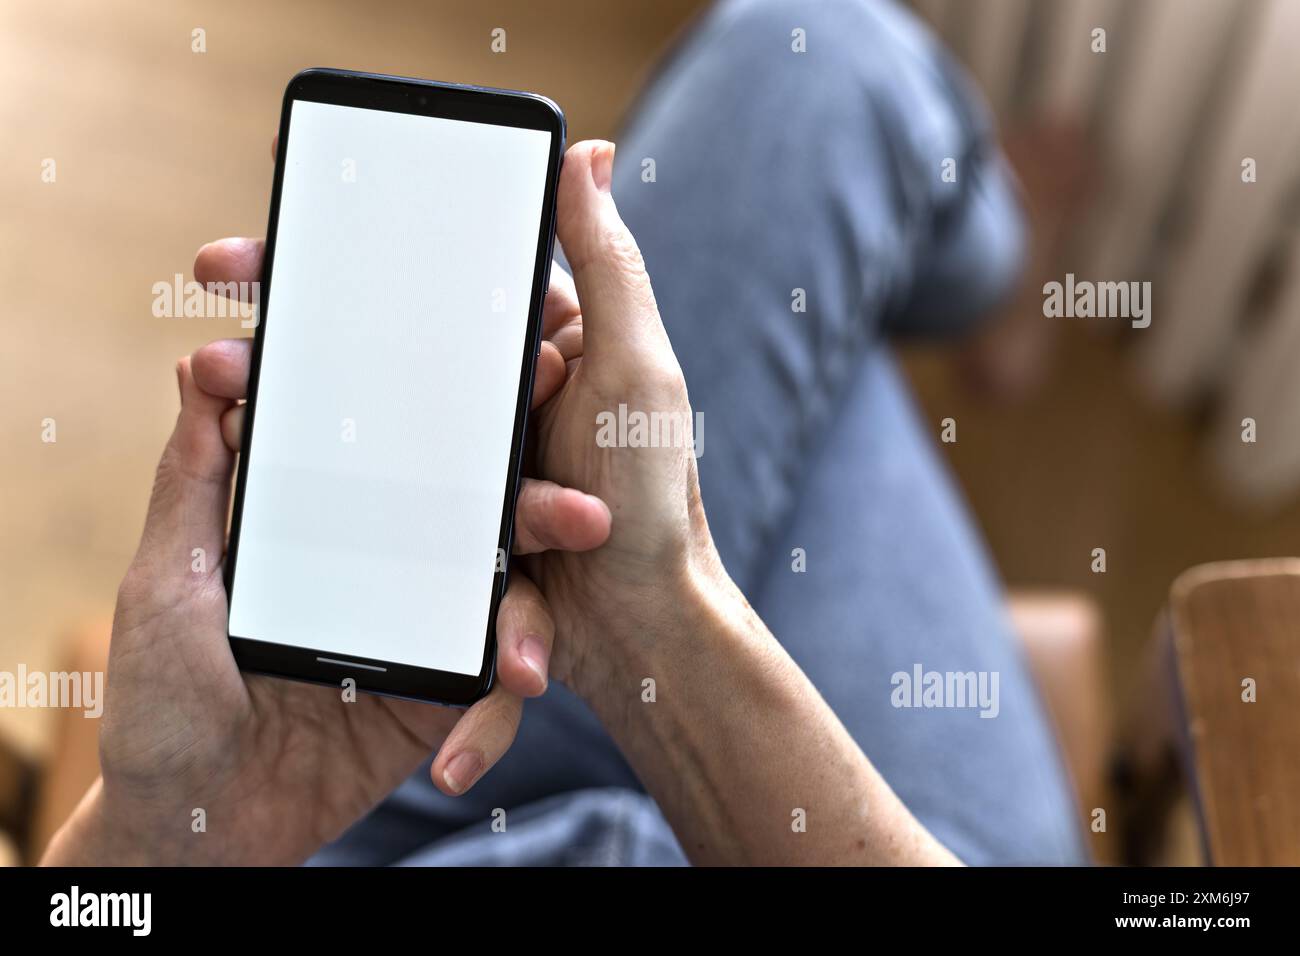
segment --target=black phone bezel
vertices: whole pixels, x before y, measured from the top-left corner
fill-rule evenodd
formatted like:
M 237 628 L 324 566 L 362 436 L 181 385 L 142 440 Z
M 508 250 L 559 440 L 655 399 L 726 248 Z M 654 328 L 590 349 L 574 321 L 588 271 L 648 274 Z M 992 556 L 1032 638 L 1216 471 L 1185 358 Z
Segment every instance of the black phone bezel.
M 227 633 L 234 657 L 242 670 L 337 687 L 349 676 L 361 692 L 466 707 L 490 691 L 495 673 L 495 626 L 499 606 L 507 585 L 508 569 L 495 571 L 481 670 L 478 675 L 465 675 L 368 658 L 323 648 L 301 648 L 230 634 L 229 623 L 251 444 L 276 243 L 281 196 L 293 103 L 300 100 L 540 130 L 552 133 L 524 348 L 521 362 L 514 431 L 505 485 L 499 548 L 511 554 L 514 514 L 541 332 L 541 315 L 553 254 L 556 193 L 566 134 L 564 114 L 553 101 L 536 94 L 326 68 L 311 68 L 293 76 L 284 93 L 260 289 L 261 301 L 254 335 L 242 448 L 246 450 L 239 458 L 224 574 L 228 600 Z

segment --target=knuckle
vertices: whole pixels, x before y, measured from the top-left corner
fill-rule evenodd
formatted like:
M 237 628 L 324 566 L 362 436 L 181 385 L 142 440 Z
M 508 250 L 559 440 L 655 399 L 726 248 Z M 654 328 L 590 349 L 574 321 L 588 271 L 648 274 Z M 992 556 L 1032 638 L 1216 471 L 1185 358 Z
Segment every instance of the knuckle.
M 642 277 L 645 273 L 645 265 L 643 255 L 633 236 L 620 221 L 606 226 L 602 239 L 602 244 L 610 263 L 620 271 L 631 276 Z
M 539 631 L 548 638 L 553 629 L 553 619 L 549 607 L 543 598 L 534 589 L 524 589 L 513 586 L 502 604 L 502 614 L 520 630 Z
M 183 476 L 183 468 L 180 460 L 181 456 L 173 438 L 165 447 L 156 467 L 149 505 L 150 517 L 156 512 L 167 510 L 177 493 L 177 488 Z

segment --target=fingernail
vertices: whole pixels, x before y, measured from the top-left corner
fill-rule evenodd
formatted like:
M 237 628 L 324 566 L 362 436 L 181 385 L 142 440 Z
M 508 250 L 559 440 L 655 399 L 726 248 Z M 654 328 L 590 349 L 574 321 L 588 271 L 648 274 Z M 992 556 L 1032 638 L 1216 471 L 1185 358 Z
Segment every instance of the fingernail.
M 599 506 L 612 521 L 612 513 L 608 505 L 603 499 L 596 495 L 586 494 L 585 497 Z
M 463 793 L 475 781 L 482 770 L 482 759 L 476 754 L 468 751 L 459 754 L 450 761 L 443 773 L 444 781 L 449 790 L 457 794 Z
M 534 672 L 538 679 L 540 691 L 544 692 L 548 684 L 546 653 L 545 644 L 538 635 L 529 634 L 522 639 L 519 646 L 519 654 L 526 665 Z
M 592 158 L 591 166 L 593 181 L 599 191 L 606 193 L 610 192 L 612 177 L 612 166 L 616 146 L 612 143 L 606 143 L 596 150 Z

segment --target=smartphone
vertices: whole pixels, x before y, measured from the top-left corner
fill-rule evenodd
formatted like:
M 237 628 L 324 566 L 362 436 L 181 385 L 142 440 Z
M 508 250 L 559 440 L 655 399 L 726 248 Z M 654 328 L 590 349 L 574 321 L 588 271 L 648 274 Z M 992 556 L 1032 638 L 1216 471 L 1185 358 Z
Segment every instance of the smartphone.
M 224 573 L 229 597 L 229 640 L 238 664 L 247 671 L 462 707 L 487 694 L 494 676 L 496 614 L 505 589 L 517 488 L 554 237 L 555 194 L 566 134 L 563 114 L 553 101 L 531 94 L 329 69 L 310 69 L 293 77 L 284 95 L 242 444 Z

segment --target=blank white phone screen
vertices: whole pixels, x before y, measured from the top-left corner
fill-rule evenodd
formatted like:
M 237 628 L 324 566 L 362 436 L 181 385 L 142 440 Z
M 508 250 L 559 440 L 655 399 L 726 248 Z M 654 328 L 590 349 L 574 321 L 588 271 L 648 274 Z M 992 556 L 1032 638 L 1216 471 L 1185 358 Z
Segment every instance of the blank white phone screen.
M 551 141 L 550 132 L 296 100 L 292 107 L 272 273 L 229 624 L 233 636 L 470 675 L 482 669 Z

